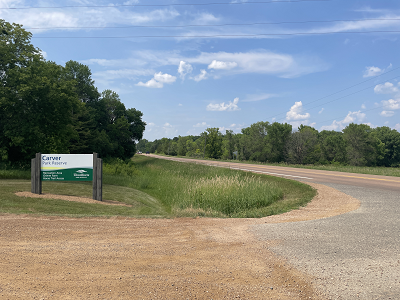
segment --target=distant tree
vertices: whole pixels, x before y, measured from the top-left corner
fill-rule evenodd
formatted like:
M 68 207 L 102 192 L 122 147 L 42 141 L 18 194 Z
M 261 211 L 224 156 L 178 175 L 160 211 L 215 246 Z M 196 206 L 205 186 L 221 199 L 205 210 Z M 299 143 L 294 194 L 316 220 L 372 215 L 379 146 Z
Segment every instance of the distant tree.
M 285 146 L 287 142 L 291 135 L 292 129 L 292 125 L 286 123 L 282 124 L 275 122 L 268 127 L 267 144 L 266 150 L 267 152 L 267 157 L 268 161 L 273 162 L 280 162 L 284 161 L 285 157 Z
M 385 146 L 379 139 L 376 135 L 372 134 L 373 129 L 369 126 L 364 124 L 358 124 L 351 123 L 347 127 L 343 129 L 343 137 L 346 142 L 346 148 L 347 156 L 349 164 L 357 166 L 375 166 L 378 162 L 384 158 L 385 150 Z
M 236 143 L 236 139 L 235 135 L 232 130 L 226 130 L 226 132 L 224 136 L 223 137 L 223 143 L 222 158 L 227 159 L 232 159 L 233 157 L 233 152 L 235 151 Z
M 250 127 L 244 128 L 242 130 L 242 134 L 243 134 L 242 138 L 244 157 L 245 155 L 246 159 L 257 161 L 266 161 L 267 159 L 268 148 L 267 145 L 267 136 L 270 124 L 267 122 L 256 122 L 258 123 L 251 124 Z
M 207 128 L 207 129 L 204 135 L 206 139 L 205 152 L 205 156 L 209 158 L 220 158 L 222 154 L 222 134 L 220 133 L 218 128 Z
M 323 159 L 329 162 L 335 162 L 346 163 L 346 144 L 343 138 L 343 133 L 341 132 L 324 130 L 319 133 L 319 142 L 321 147 Z
M 298 164 L 309 164 L 317 162 L 319 159 L 320 152 L 318 142 L 318 133 L 313 127 L 301 125 L 298 129 L 299 131 L 292 133 L 286 144 L 286 153 L 288 162 Z
M 378 165 L 389 167 L 400 167 L 400 133 L 397 131 L 388 127 L 384 126 L 385 127 L 379 127 L 375 128 L 372 132 L 385 146 L 385 150 L 382 158 L 378 160 Z

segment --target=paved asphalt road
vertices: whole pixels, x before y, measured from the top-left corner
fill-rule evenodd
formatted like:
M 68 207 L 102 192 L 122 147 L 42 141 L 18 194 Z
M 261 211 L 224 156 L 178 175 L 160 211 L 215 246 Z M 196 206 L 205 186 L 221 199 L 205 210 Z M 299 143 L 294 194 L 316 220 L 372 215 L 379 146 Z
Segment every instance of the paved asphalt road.
M 315 283 L 317 287 L 326 293 L 329 299 L 400 299 L 400 178 L 392 177 L 314 170 L 246 164 L 240 164 L 220 162 L 196 161 L 199 163 L 234 168 L 289 178 L 302 181 L 319 183 L 332 187 L 360 200 L 361 204 L 360 208 L 354 211 L 337 216 L 324 219 L 289 223 L 254 225 L 250 228 L 260 240 L 280 240 L 280 244 L 271 249 L 276 253 L 283 256 L 299 269 L 315 277 Z M 192 160 L 177 158 L 166 158 L 168 159 L 194 162 Z

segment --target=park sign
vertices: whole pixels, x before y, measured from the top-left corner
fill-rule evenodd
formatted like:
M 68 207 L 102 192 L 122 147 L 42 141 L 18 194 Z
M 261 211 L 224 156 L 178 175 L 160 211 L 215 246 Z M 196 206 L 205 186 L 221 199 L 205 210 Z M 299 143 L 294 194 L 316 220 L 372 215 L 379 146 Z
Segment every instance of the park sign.
M 93 181 L 93 154 L 41 154 L 41 180 L 46 181 Z

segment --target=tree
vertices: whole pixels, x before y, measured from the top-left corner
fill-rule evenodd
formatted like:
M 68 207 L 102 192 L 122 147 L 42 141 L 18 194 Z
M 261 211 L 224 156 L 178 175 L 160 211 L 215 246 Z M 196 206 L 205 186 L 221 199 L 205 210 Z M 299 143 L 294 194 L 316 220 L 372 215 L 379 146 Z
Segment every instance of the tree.
M 273 162 L 279 162 L 284 161 L 285 157 L 285 146 L 287 142 L 291 135 L 292 129 L 292 125 L 286 123 L 282 124 L 275 122 L 268 127 L 267 144 L 267 153 L 268 161 Z
M 298 129 L 300 130 L 293 133 L 288 140 L 286 147 L 287 160 L 292 163 L 301 164 L 309 164 L 314 163 L 318 161 L 320 152 L 318 142 L 318 131 L 311 127 L 302 125 Z
M 235 135 L 232 130 L 226 130 L 226 134 L 223 137 L 223 144 L 222 157 L 226 159 L 232 159 L 233 157 L 233 152 L 235 151 L 236 143 L 236 139 Z
M 244 143 L 243 148 L 246 153 L 243 153 L 247 159 L 257 161 L 267 161 L 267 136 L 270 124 L 267 122 L 258 122 L 250 125 L 250 127 L 242 129 L 242 135 L 243 133 L 242 142 Z
M 384 158 L 385 150 L 385 146 L 372 132 L 371 127 L 365 124 L 358 124 L 350 123 L 347 127 L 343 129 L 343 137 L 347 144 L 346 149 L 349 164 L 357 166 L 373 166 L 377 164 L 377 162 Z
M 220 133 L 218 128 L 207 128 L 205 133 L 204 134 L 204 135 L 206 139 L 205 152 L 205 156 L 209 158 L 220 158 L 222 154 L 222 134 Z
M 322 155 L 324 160 L 331 162 L 335 162 L 346 163 L 346 144 L 343 138 L 343 133 L 341 132 L 324 130 L 319 133 L 319 142 L 321 146 Z
M 94 81 L 91 77 L 91 71 L 88 66 L 82 64 L 78 62 L 70 60 L 66 63 L 64 68 L 65 76 L 67 80 L 74 80 L 75 91 L 78 95 L 80 101 L 91 104 L 98 101 L 100 97 L 100 94 L 97 89 L 94 85 Z
M 378 165 L 389 167 L 400 167 L 400 133 L 397 131 L 388 127 L 384 126 L 385 127 L 379 127 L 375 128 L 372 132 L 385 146 L 385 151 L 382 158 L 378 160 Z
M 76 133 L 73 126 L 73 111 L 79 110 L 81 104 L 73 90 L 73 82 L 61 79 L 63 70 L 61 66 L 35 58 L 31 63 L 18 70 L 18 79 L 12 87 L 8 85 L 2 89 L 0 102 L 2 137 L 2 146 L 7 148 L 8 160 L 13 162 L 30 160 L 36 152 L 61 153 L 68 153 L 69 141 Z

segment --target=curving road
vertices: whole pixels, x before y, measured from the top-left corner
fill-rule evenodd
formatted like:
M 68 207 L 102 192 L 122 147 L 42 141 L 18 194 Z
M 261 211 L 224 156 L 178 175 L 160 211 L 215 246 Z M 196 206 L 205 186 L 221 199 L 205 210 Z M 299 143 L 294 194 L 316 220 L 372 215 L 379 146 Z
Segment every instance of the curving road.
M 332 187 L 360 200 L 361 204 L 360 209 L 341 215 L 324 219 L 289 223 L 253 225 L 250 230 L 262 241 L 278 240 L 282 242 L 272 248 L 276 254 L 281 255 L 298 268 L 314 277 L 315 285 L 326 294 L 328 299 L 400 299 L 400 178 L 393 177 L 280 167 L 237 163 L 215 162 L 178 158 L 174 158 L 151 155 L 160 158 L 186 162 L 193 162 L 278 176 L 308 182 L 320 183 Z

